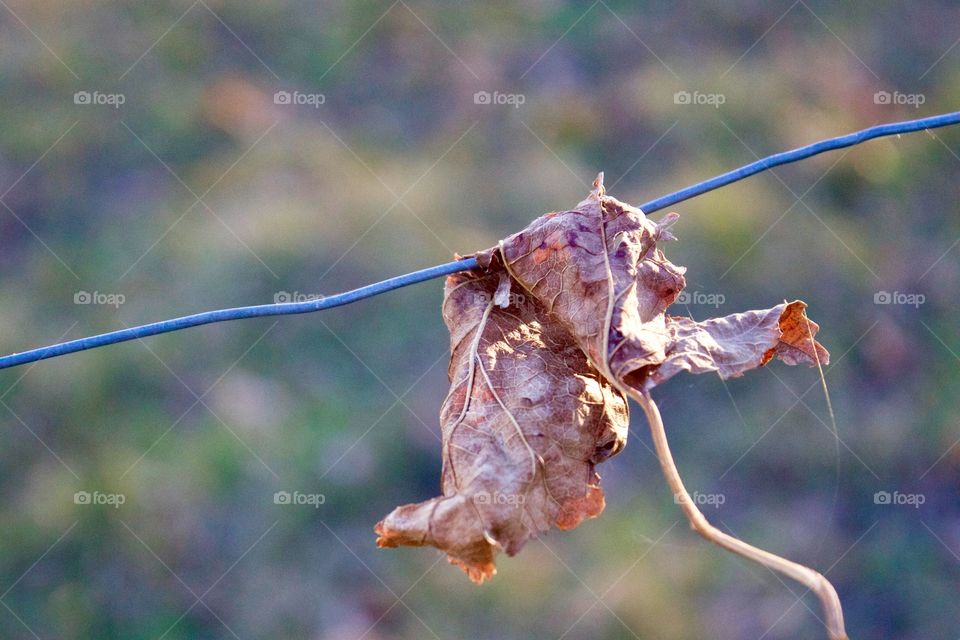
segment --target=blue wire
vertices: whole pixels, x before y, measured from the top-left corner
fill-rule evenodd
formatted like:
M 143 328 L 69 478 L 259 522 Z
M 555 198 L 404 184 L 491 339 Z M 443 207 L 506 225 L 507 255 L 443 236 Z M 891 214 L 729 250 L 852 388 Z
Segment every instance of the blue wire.
M 477 267 L 476 259 L 470 258 L 451 262 L 396 277 L 336 295 L 310 301 L 241 307 L 205 312 L 61 343 L 24 352 L 0 357 L 0 370 L 89 349 L 217 322 L 250 318 L 309 313 L 344 305 L 413 284 Z M 641 205 L 640 209 L 647 213 L 651 213 L 774 167 L 801 160 L 826 151 L 848 147 L 874 138 L 960 124 L 960 111 L 921 119 L 880 125 L 771 156 Z
M 768 169 L 801 160 L 823 152 L 852 146 L 879 137 L 931 129 L 952 125 L 960 123 L 960 111 L 916 120 L 879 125 L 846 135 L 822 141 L 767 157 L 729 172 L 649 202 L 638 207 L 645 212 L 650 213 L 743 179 Z
M 185 316 L 66 342 L 6 356 L 0 358 L 0 369 L 11 367 L 94 348 L 207 324 L 240 319 L 309 313 L 344 305 L 402 287 L 477 267 L 476 259 L 471 258 L 451 262 L 410 273 L 335 295 L 303 302 L 271 304 L 223 309 Z

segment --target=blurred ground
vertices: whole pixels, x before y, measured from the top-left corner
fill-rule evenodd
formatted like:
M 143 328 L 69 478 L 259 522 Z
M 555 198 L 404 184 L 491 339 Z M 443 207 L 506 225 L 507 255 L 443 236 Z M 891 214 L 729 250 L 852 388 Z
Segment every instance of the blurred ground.
M 612 195 L 636 204 L 779 150 L 875 124 L 956 110 L 960 100 L 959 7 L 953 3 L 626 3 L 258 2 L 99 3 L 4 0 L 0 16 L 0 353 L 202 310 L 336 292 L 486 248 L 543 212 L 576 205 L 600 169 Z M 447 336 L 439 315 L 442 283 L 433 281 L 319 315 L 209 326 L 0 372 L 0 636 L 7 638 L 644 638 L 823 638 L 817 603 L 795 586 L 706 544 L 689 531 L 662 480 L 638 411 L 628 449 L 601 468 L 609 504 L 602 518 L 530 544 L 479 589 L 431 550 L 376 550 L 372 525 L 396 505 L 433 496 L 439 481 L 438 409 L 446 390 Z M 736 381 L 678 376 L 657 393 L 687 486 L 719 504 L 705 511 L 723 529 L 827 573 L 842 596 L 853 638 L 954 638 L 960 603 L 960 450 L 954 395 L 960 386 L 956 302 L 960 272 L 960 131 L 947 129 L 873 142 L 770 172 L 681 205 L 670 259 L 688 267 L 689 314 L 699 318 L 804 298 L 834 359 L 826 374 L 841 435 L 836 445 L 815 370 L 772 366 Z M 275 504 L 274 493 L 323 494 L 323 505 Z

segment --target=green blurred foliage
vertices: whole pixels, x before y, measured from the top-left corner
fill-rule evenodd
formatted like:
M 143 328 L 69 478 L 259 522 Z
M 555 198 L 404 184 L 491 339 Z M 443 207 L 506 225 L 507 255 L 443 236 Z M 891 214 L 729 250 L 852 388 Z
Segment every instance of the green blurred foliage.
M 959 10 L 954 3 L 584 3 L 300 2 L 62 3 L 17 0 L 0 8 L 0 349 L 3 353 L 211 308 L 270 302 L 281 292 L 311 295 L 337 292 L 489 246 L 541 213 L 575 205 L 598 170 L 605 170 L 610 193 L 636 204 L 770 153 L 873 124 L 955 110 L 960 100 Z M 372 526 L 394 506 L 435 496 L 439 479 L 438 409 L 446 391 L 447 336 L 439 315 L 441 282 L 431 282 L 318 315 L 215 325 L 0 372 L 0 636 L 7 638 L 629 638 L 823 638 L 816 601 L 799 589 L 694 537 L 669 496 L 638 415 L 628 450 L 601 468 L 609 504 L 602 518 L 531 543 L 489 584 L 478 588 L 431 550 L 376 550 Z M 774 365 L 737 381 L 679 376 L 657 392 L 689 488 L 726 497 L 707 517 L 747 540 L 827 572 L 844 600 L 853 638 L 941 639 L 957 633 L 960 520 L 956 403 L 948 399 L 960 383 L 955 312 L 959 273 L 960 132 L 940 129 L 824 155 L 682 203 L 670 259 L 688 267 L 688 291 L 723 294 L 724 304 L 677 310 L 698 318 L 804 298 L 835 361 L 826 371 L 842 443 L 836 443 L 815 371 Z M 273 504 L 277 490 L 325 495 L 320 507 Z M 878 291 L 923 293 L 923 306 L 875 305 Z M 922 507 L 874 504 L 877 491 L 924 494 Z M 320 106 L 274 104 L 276 91 L 324 94 Z M 525 96 L 521 106 L 474 104 L 477 90 Z M 120 506 L 74 504 L 77 491 L 125 495 Z M 120 107 L 74 103 L 79 91 L 124 95 Z M 124 295 L 121 306 L 73 303 L 80 291 Z M 723 105 L 676 104 L 679 91 L 723 95 Z M 923 105 L 876 104 L 877 91 L 923 96 Z

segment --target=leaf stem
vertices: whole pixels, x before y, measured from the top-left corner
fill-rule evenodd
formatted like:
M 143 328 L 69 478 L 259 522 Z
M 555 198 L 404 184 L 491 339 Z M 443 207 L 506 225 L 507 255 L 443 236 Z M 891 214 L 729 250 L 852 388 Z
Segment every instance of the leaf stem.
M 662 418 L 658 408 L 647 390 L 641 391 L 631 390 L 631 395 L 643 409 L 650 427 L 653 441 L 662 470 L 671 490 L 693 529 L 704 538 L 734 553 L 794 579 L 815 593 L 820 600 L 826 620 L 822 621 L 826 628 L 830 640 L 849 640 L 844 627 L 842 607 L 838 596 L 832 584 L 821 574 L 812 569 L 753 546 L 718 529 L 709 523 L 690 496 L 683 484 L 669 447 Z

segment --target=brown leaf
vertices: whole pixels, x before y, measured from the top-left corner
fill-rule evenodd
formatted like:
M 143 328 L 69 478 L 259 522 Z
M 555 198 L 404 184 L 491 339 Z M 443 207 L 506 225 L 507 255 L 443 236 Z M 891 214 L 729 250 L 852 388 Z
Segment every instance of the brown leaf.
M 537 300 L 510 292 L 510 277 L 501 269 L 487 275 L 455 274 L 447 279 L 443 313 L 451 334 L 450 392 L 441 411 L 443 438 L 442 497 L 397 508 L 376 526 L 379 547 L 432 545 L 442 550 L 477 583 L 495 574 L 494 555 L 501 548 L 513 556 L 529 538 L 554 526 L 567 530 L 604 510 L 604 498 L 594 466 L 623 448 L 629 417 L 625 398 L 594 369 L 563 327 L 549 316 Z
M 625 446 L 628 422 L 627 394 L 634 396 L 682 371 L 697 373 L 714 371 L 724 378 L 737 376 L 778 356 L 788 364 L 826 364 L 830 354 L 812 338 L 820 327 L 806 318 L 803 301 L 698 322 L 665 314 L 685 285 L 684 270 L 668 261 L 657 243 L 675 239 L 668 229 L 678 217 L 669 213 L 657 224 L 639 210 L 604 194 L 601 173 L 588 197 L 573 210 L 546 214 L 477 257 L 481 269 L 448 277 L 442 314 L 451 333 L 450 392 L 440 413 L 443 436 L 442 497 L 397 508 L 375 527 L 382 547 L 433 545 L 442 550 L 477 583 L 495 574 L 494 557 L 500 547 L 513 556 L 529 538 L 556 526 L 566 530 L 601 512 L 605 502 L 593 467 Z

